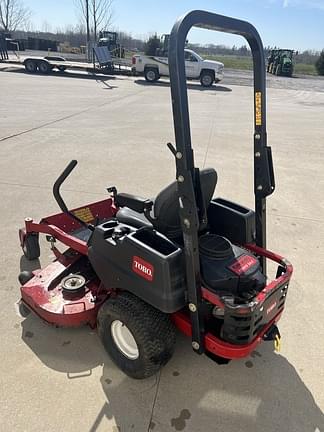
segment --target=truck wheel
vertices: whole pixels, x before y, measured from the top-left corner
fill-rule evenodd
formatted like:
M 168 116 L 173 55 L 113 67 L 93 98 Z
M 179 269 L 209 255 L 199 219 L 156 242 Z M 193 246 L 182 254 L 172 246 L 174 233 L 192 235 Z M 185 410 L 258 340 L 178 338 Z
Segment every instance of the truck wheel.
M 276 67 L 275 74 L 278 76 L 282 75 L 281 74 L 281 65 L 279 65 Z
M 29 73 L 36 73 L 37 71 L 37 63 L 35 61 L 31 60 L 26 60 L 25 65 L 25 70 Z
M 147 81 L 152 83 L 157 81 L 159 78 L 159 74 L 157 69 L 155 68 L 146 68 L 144 72 L 144 76 L 146 80 Z
M 109 298 L 102 306 L 99 311 L 97 320 L 99 335 L 106 350 L 114 362 L 124 373 L 133 378 L 137 379 L 141 379 L 149 377 L 157 373 L 162 366 L 166 364 L 173 354 L 175 342 L 175 329 L 168 315 L 159 311 L 146 303 L 134 295 L 127 292 L 124 292 L 114 297 Z
M 49 63 L 45 61 L 41 61 L 41 63 L 40 61 L 38 65 L 39 71 L 43 74 L 47 74 L 51 71 L 51 67 Z
M 39 235 L 36 233 L 27 233 L 24 238 L 22 246 L 22 249 L 25 256 L 28 260 L 33 260 L 39 258 L 40 256 Z
M 201 74 L 200 78 L 200 82 L 203 87 L 211 87 L 214 81 L 214 74 L 210 71 L 202 71 Z

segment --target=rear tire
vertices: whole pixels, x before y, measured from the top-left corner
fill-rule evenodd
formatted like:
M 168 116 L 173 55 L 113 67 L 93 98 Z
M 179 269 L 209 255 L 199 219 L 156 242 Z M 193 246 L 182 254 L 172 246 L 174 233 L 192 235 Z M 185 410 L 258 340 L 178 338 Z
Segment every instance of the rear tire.
M 200 77 L 200 82 L 203 87 L 211 87 L 215 79 L 214 74 L 210 71 L 202 71 Z
M 144 76 L 147 82 L 153 83 L 157 81 L 160 77 L 157 69 L 155 68 L 146 68 L 144 72 Z
M 24 254 L 27 259 L 31 261 L 32 260 L 38 259 L 40 256 L 39 235 L 36 233 L 27 233 L 23 241 L 22 248 Z
M 40 73 L 44 74 L 48 74 L 51 70 L 52 69 L 49 63 L 45 61 L 40 61 L 38 65 L 38 70 L 39 68 Z
M 173 354 L 175 342 L 175 329 L 168 315 L 152 307 L 134 295 L 127 292 L 123 292 L 115 297 L 109 298 L 102 306 L 99 311 L 97 320 L 99 335 L 107 352 L 116 365 L 127 375 L 136 379 L 143 379 L 151 376 L 157 373 L 163 365 L 167 363 Z
M 25 70 L 29 73 L 36 73 L 38 68 L 36 62 L 32 60 L 26 60 L 25 64 Z

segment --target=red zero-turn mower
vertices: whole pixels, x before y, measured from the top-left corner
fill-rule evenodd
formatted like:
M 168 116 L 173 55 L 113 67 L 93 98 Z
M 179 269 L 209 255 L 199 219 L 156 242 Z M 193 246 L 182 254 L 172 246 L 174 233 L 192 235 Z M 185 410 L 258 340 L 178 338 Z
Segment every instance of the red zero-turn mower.
M 247 357 L 263 339 L 279 340 L 279 333 L 276 324 L 283 312 L 292 268 L 288 261 L 276 254 L 266 250 L 266 197 L 275 191 L 271 151 L 266 142 L 265 60 L 262 43 L 256 30 L 250 23 L 202 11 L 193 11 L 179 19 L 174 26 L 170 37 L 169 62 L 176 146 L 167 145 L 176 158 L 176 181 L 165 188 L 152 200 L 117 192 L 115 187 L 109 188 L 110 198 L 69 211 L 60 194 L 60 186 L 76 165 L 76 160 L 70 163 L 54 184 L 53 193 L 62 213 L 43 218 L 38 224 L 27 217 L 24 229 L 20 229 L 20 240 L 25 256 L 29 259 L 37 259 L 40 254 L 38 238 L 40 232 L 46 234 L 56 258 L 53 262 L 43 269 L 20 274 L 22 303 L 47 322 L 59 326 L 96 326 L 105 348 L 115 363 L 128 375 L 134 378 L 145 378 L 157 372 L 171 357 L 175 343 L 175 326 L 192 339 L 192 348 L 199 354 L 205 353 L 218 361 Z M 218 177 L 214 169 L 199 169 L 195 167 L 191 143 L 184 57 L 184 49 L 187 33 L 194 26 L 243 35 L 252 49 L 254 70 L 254 179 L 255 207 L 254 211 L 222 198 L 212 199 Z M 266 275 L 266 258 L 279 264 L 275 279 L 269 282 Z M 63 254 L 55 246 L 56 239 L 69 247 Z

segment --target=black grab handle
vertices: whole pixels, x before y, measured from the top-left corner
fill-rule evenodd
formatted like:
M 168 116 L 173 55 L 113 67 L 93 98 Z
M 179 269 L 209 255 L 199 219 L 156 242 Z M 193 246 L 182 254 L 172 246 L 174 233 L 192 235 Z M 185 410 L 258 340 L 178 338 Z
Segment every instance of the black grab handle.
M 60 188 L 63 183 L 66 179 L 71 173 L 77 164 L 77 160 L 72 160 L 57 179 L 54 184 L 53 189 L 53 195 L 61 210 L 66 213 L 70 213 L 60 193 Z
M 74 214 L 73 212 L 69 211 L 60 193 L 60 188 L 63 183 L 66 179 L 71 173 L 77 164 L 77 160 L 72 160 L 57 179 L 54 184 L 53 189 L 53 195 L 61 210 L 82 225 L 86 227 L 92 231 L 94 230 L 94 226 L 85 222 Z

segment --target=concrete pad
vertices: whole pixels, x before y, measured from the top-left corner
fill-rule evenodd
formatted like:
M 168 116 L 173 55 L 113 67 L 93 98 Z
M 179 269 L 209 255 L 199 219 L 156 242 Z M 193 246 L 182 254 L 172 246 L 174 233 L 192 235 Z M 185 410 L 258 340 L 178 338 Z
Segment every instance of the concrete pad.
M 18 317 L 14 305 L 19 298 L 18 274 L 20 267 L 45 265 L 53 258 L 44 241 L 40 262 L 27 263 L 21 256 L 17 232 L 27 215 L 37 219 L 59 210 L 50 192 L 54 181 L 70 159 L 76 158 L 80 163 L 62 189 L 70 207 L 105 198 L 107 186 L 116 185 L 120 191 L 151 197 L 176 176 L 173 157 L 166 147 L 166 142 L 174 140 L 169 83 L 165 80 L 156 86 L 148 86 L 140 79 L 121 77 L 104 80 L 54 75 L 38 76 L 1 72 L 0 77 L 0 199 L 2 204 L 0 289 L 4 299 L 0 314 L 1 342 L 0 383 L 1 387 L 0 402 L 1 429 L 17 431 L 141 431 L 260 431 L 323 432 L 324 383 L 324 334 L 322 304 L 323 261 L 324 257 L 323 190 L 324 93 L 309 80 L 308 90 L 292 89 L 291 80 L 285 89 L 285 79 L 268 90 L 268 140 L 273 149 L 277 189 L 268 202 L 268 246 L 291 260 L 295 267 L 285 313 L 280 323 L 283 340 L 282 353 L 274 354 L 270 343 L 262 344 L 250 358 L 219 366 L 207 358 L 192 353 L 189 340 L 179 334 L 175 355 L 161 373 L 151 379 L 140 382 L 129 379 L 116 368 L 104 351 L 96 333 L 87 328 L 74 330 L 51 328 L 30 314 L 25 318 Z M 192 84 L 189 91 L 193 145 L 197 166 L 215 166 L 219 175 L 216 195 L 225 196 L 247 206 L 253 206 L 252 131 L 252 88 L 225 81 L 221 86 L 202 91 L 199 85 Z

